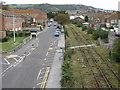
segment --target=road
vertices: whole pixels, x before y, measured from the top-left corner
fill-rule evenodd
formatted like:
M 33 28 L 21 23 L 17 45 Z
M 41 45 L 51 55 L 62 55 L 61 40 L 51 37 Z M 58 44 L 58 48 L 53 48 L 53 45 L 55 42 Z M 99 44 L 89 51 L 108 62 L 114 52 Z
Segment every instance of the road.
M 54 37 L 53 35 L 53 31 L 54 33 L 56 27 L 54 26 L 50 26 L 52 27 L 47 27 L 44 31 L 38 34 L 37 39 L 34 39 L 29 42 L 19 50 L 16 52 L 12 54 L 12 58 L 8 58 L 7 56 L 11 57 L 10 56 L 10 55 L 4 55 L 2 62 L 2 71 L 1 75 L 2 83 L 2 88 L 39 88 L 43 78 L 45 74 L 46 69 L 47 67 L 51 67 L 52 65 L 53 60 L 54 56 L 57 46 L 58 41 L 58 37 Z M 33 44 L 35 45 L 32 45 Z

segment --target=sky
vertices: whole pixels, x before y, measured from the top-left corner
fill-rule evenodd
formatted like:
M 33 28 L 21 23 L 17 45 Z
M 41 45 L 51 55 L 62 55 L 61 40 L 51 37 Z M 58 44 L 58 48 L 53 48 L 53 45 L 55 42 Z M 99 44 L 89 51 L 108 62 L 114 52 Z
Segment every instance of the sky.
M 89 6 L 92 6 L 96 8 L 99 8 L 111 10 L 118 10 L 118 3 L 120 0 L 1 0 L 4 1 L 8 4 L 40 4 L 44 3 L 55 4 L 81 4 Z

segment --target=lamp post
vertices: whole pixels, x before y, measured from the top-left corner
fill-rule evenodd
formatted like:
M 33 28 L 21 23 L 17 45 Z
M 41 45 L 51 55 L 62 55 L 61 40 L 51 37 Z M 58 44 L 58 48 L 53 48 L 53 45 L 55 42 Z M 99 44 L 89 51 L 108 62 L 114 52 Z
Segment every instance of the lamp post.
M 15 53 L 16 44 L 15 31 L 15 22 L 14 24 L 15 20 L 14 16 L 15 18 L 14 13 L 13 11 L 13 29 L 14 41 L 14 51 Z

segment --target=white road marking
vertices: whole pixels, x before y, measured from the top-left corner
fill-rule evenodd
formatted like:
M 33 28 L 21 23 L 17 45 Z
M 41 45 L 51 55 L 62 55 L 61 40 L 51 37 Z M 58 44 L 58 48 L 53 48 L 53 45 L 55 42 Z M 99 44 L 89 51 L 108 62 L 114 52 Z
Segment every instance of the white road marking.
M 39 72 L 36 80 L 38 80 L 41 73 L 41 68 Z
M 43 68 L 40 70 L 45 70 L 47 68 Z
M 28 56 L 32 53 L 29 53 L 25 56 Z
M 48 59 L 45 58 L 44 60 L 46 61 Z
M 36 84 L 39 85 L 41 85 L 41 83 Z
M 15 64 L 10 66 L 1 73 L 2 78 L 4 76 L 3 73 L 4 73 L 11 68 L 11 69 L 18 65 L 22 60 L 23 62 L 23 60 L 25 57 L 26 56 L 22 57 L 21 61 L 20 59 L 18 63 L 15 62 Z M 1 78 L 1 77 L 0 76 L 0 78 Z
M 6 64 L 10 64 L 5 57 L 4 60 L 8 63 Z
M 33 90 L 36 88 L 34 87 L 33 87 Z
M 0 74 L 0 78 L 1 78 L 5 75 L 3 73 L 1 76 Z
M 26 47 L 29 48 L 31 46 Z
M 50 46 L 51 48 L 53 46 L 53 42 Z
M 48 52 L 47 51 L 46 56 L 48 56 Z
M 4 63 L 0 63 L 1 64 L 9 65 L 10 64 Z
M 19 61 L 15 58 L 12 58 L 17 62 Z
M 12 65 L 9 67 L 1 73 L 1 75 L 5 72 L 12 67 Z

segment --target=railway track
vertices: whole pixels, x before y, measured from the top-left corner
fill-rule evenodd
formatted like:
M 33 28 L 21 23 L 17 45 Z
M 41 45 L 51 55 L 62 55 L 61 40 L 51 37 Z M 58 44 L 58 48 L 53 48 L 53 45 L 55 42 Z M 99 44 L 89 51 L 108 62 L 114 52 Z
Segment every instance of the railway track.
M 96 50 L 97 49 L 91 49 L 93 50 L 89 50 L 88 53 L 89 54 L 92 56 L 93 60 L 94 63 L 101 74 L 101 75 L 103 78 L 108 88 L 113 88 L 112 84 L 109 80 L 105 73 L 104 72 L 102 67 L 101 69 L 100 65 L 99 67 L 96 61 L 96 59 L 90 51 L 94 51 L 97 55 L 99 58 L 100 56 L 100 60 L 104 61 L 106 65 L 109 69 L 114 75 L 116 78 L 116 79 L 120 81 L 120 78 L 118 77 L 118 73 L 114 71 L 110 65 L 106 63 L 111 63 L 109 62 L 108 62 L 105 60 L 103 58 Z M 69 28 L 73 28 L 71 30 L 76 40 L 79 41 L 83 42 L 85 44 L 90 44 L 92 43 L 88 41 L 88 38 L 87 40 L 85 36 L 80 34 L 81 33 L 77 34 L 79 33 L 73 29 L 75 28 L 71 27 Z M 100 88 L 101 86 L 99 81 L 96 77 L 92 69 L 91 70 L 92 74 L 93 72 L 93 76 L 96 82 L 97 88 Z M 90 67 L 91 68 L 92 68 L 90 63 L 88 62 L 88 63 Z M 86 58 L 87 62 L 88 60 L 86 56 L 84 55 L 84 57 Z M 86 54 L 82 51 L 81 51 L 83 54 Z
M 82 49 L 79 49 L 79 50 L 82 54 L 82 55 L 84 58 L 86 66 L 88 64 L 92 73 L 94 79 L 96 83 L 95 84 L 96 88 L 102 88 L 102 87 L 99 80 L 97 78 L 95 74 L 94 73 L 93 68 L 92 70 L 92 65 L 90 64 L 86 54 L 85 53 Z
M 111 68 L 112 64 L 111 66 L 109 65 L 110 63 L 109 60 L 104 60 L 102 56 L 95 50 L 97 49 L 92 49 L 100 58 L 104 63 L 105 61 L 105 63 L 111 72 L 113 73 L 116 78 L 116 79 L 120 81 L 120 79 L 118 75 L 120 75 L 112 69 L 114 68 L 112 66 Z M 90 44 L 92 43 L 88 41 L 84 35 L 81 35 L 77 34 L 82 40 L 85 44 L 88 43 L 86 44 Z M 108 62 L 109 64 L 107 64 Z

